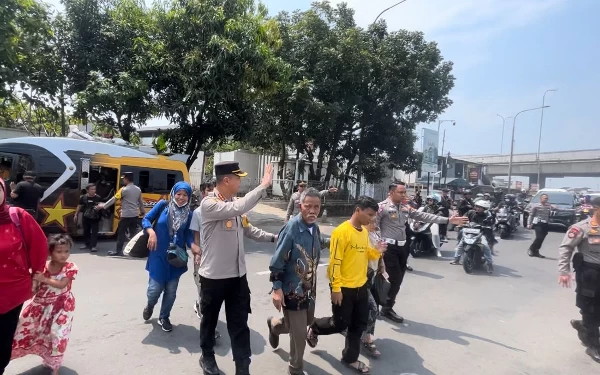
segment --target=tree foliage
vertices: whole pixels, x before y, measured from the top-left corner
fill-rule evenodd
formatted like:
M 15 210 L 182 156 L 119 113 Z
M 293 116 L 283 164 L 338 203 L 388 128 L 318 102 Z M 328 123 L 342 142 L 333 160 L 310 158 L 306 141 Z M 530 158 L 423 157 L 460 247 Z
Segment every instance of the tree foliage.
M 356 26 L 353 10 L 344 3 L 334 6 L 326 1 L 316 2 L 307 10 L 269 16 L 265 7 L 252 0 L 162 0 L 148 7 L 143 0 L 63 0 L 65 13 L 53 13 L 35 0 L 5 0 L 0 7 L 0 97 L 0 122 L 33 129 L 48 129 L 48 134 L 58 134 L 56 126 L 76 119 L 86 125 L 90 120 L 101 134 L 117 134 L 127 141 L 138 141 L 136 129 L 153 117 L 161 116 L 177 126 L 166 131 L 153 145 L 158 149 L 189 154 L 188 165 L 192 165 L 201 149 L 209 155 L 220 148 L 238 145 L 279 156 L 279 179 L 284 180 L 284 167 L 289 157 L 299 158 L 309 166 L 309 180 L 330 181 L 333 177 L 346 187 L 349 182 L 378 182 L 392 167 L 414 172 L 420 160 L 414 150 L 416 124 L 434 121 L 451 103 L 448 95 L 453 86 L 452 63 L 444 60 L 435 42 L 427 41 L 421 32 L 390 31 L 383 20 L 364 28 Z

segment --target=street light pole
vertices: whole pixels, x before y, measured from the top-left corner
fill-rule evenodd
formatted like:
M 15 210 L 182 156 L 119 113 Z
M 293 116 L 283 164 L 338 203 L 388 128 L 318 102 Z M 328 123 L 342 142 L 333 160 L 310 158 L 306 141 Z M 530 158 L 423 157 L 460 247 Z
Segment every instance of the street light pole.
M 500 155 L 503 155 L 503 145 L 505 126 L 505 121 L 508 119 L 512 118 L 512 116 L 506 118 L 498 114 L 496 115 L 501 118 L 502 118 L 503 122 L 501 140 L 501 146 Z
M 508 176 L 508 192 L 511 192 L 512 168 L 514 149 L 514 140 L 516 121 L 518 115 L 524 112 L 532 111 L 549 107 L 550 106 L 541 106 L 543 107 L 539 107 L 523 110 L 517 113 L 513 118 L 512 136 L 511 139 L 511 147 L 509 163 Z
M 540 126 L 539 133 L 538 146 L 536 158 L 537 158 L 537 177 L 538 191 L 540 188 L 540 184 L 541 164 L 540 157 L 541 143 L 542 133 L 543 121 L 545 101 L 545 97 L 548 92 L 555 92 L 559 90 L 555 89 L 548 89 L 550 90 L 546 90 L 543 96 L 543 100 L 541 112 Z
M 377 22 L 381 15 L 387 11 L 403 3 L 408 0 L 403 0 L 385 9 L 377 16 L 373 22 L 373 24 Z

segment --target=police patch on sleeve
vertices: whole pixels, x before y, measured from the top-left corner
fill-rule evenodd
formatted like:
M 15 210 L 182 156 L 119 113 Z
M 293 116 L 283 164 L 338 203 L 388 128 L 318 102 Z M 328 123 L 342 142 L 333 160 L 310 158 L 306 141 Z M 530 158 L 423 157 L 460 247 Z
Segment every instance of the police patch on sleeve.
M 571 227 L 568 232 L 568 238 L 573 239 L 579 235 L 580 231 L 579 229 L 575 227 Z

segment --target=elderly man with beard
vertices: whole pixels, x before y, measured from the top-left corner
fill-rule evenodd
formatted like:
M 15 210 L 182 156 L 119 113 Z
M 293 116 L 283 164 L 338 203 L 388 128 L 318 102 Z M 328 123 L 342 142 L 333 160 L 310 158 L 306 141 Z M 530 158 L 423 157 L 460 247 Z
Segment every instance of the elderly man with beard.
M 317 274 L 317 267 L 319 263 L 321 246 L 320 231 L 316 223 L 321 204 L 319 191 L 312 188 L 303 191 L 299 199 L 300 214 L 293 217 L 280 232 L 275 252 L 271 260 L 270 269 L 271 273 L 270 280 L 273 284 L 272 299 L 275 307 L 279 312 L 283 307 L 283 317 L 275 319 L 271 316 L 267 320 L 269 331 L 269 343 L 274 348 L 279 347 L 279 335 L 284 334 L 290 334 L 290 350 L 288 374 L 294 375 L 303 374 L 303 357 L 306 345 L 306 338 L 307 326 L 313 323 L 314 318 Z

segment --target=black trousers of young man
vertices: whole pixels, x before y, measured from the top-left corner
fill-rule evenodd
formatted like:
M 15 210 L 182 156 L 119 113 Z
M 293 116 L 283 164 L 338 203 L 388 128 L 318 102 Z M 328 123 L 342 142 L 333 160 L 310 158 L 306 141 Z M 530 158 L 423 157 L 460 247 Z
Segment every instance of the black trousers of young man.
M 227 327 L 230 338 L 233 358 L 236 363 L 236 367 L 249 365 L 251 356 L 250 337 L 250 331 L 248 325 L 248 316 L 251 312 L 250 304 L 251 300 L 250 291 L 247 279 L 245 275 L 241 277 L 222 279 L 211 279 L 200 277 L 200 283 L 202 295 L 200 303 L 202 316 L 200 327 L 200 346 L 204 358 L 215 358 L 214 347 L 216 343 L 215 332 L 222 304 L 225 303 L 225 307 Z
M 539 252 L 548 233 L 548 223 L 539 223 L 534 225 L 535 238 L 529 249 L 530 256 L 535 256 L 539 255 Z
M 396 301 L 396 297 L 399 291 L 407 269 L 407 263 L 409 252 L 409 244 L 408 240 L 404 246 L 400 246 L 388 244 L 387 250 L 384 254 L 384 261 L 387 272 L 389 276 L 390 288 L 388 292 L 388 296 L 386 306 L 383 307 L 392 309 Z
M 368 295 L 368 287 L 367 283 L 359 288 L 340 288 L 343 296 L 341 305 L 336 305 L 332 304 L 332 316 L 315 319 L 311 327 L 312 331 L 318 335 L 329 335 L 341 333 L 347 328 L 345 347 L 342 353 L 342 360 L 347 363 L 353 363 L 357 361 L 360 353 L 361 343 L 361 337 L 367 326 L 369 310 Z
M 128 231 L 131 238 L 137 234 L 138 223 L 139 221 L 138 217 L 124 217 L 119 220 L 117 231 L 117 242 L 116 249 L 117 253 L 121 254 L 123 252 L 123 248 L 125 244 L 127 231 Z
M 85 244 L 88 248 L 94 248 L 97 246 L 98 238 L 99 226 L 100 220 L 89 219 L 84 217 L 82 220 L 83 231 L 83 235 Z
M 8 365 L 11 357 L 13 340 L 18 323 L 21 310 L 23 306 L 22 304 L 3 314 L 0 314 L 0 375 L 4 373 L 5 369 Z

